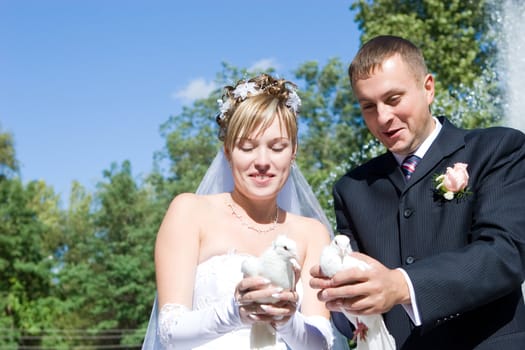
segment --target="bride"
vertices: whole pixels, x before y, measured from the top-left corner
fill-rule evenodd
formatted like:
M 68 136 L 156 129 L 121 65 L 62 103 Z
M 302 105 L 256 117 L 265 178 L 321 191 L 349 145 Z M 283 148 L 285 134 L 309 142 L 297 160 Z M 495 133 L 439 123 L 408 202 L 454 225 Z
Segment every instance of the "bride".
M 318 262 L 321 250 L 331 239 L 331 230 L 324 214 L 305 180 L 294 163 L 297 149 L 297 116 L 300 100 L 292 83 L 263 74 L 249 80 L 240 81 L 234 86 L 227 86 L 219 104 L 220 112 L 217 118 L 224 147 L 217 155 L 195 194 L 185 193 L 175 197 L 167 210 L 156 239 L 155 260 L 157 292 L 150 321 L 142 349 L 250 349 L 250 330 L 253 324 L 268 324 L 276 339 L 271 349 L 328 349 L 346 347 L 331 324 L 328 311 L 316 296 L 316 291 L 309 286 L 309 269 Z M 272 285 L 262 277 L 245 277 L 241 271 L 242 262 L 249 256 L 258 256 L 269 247 L 276 237 L 283 234 L 296 243 L 300 275 L 295 289 L 283 290 Z M 273 297 L 279 300 L 273 304 L 248 303 L 256 297 Z

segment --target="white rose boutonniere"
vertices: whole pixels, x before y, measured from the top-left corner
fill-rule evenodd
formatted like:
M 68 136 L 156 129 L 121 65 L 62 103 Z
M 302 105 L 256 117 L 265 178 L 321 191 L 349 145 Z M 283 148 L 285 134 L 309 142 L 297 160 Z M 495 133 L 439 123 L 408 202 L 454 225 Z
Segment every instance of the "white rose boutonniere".
M 447 200 L 451 200 L 455 198 L 461 198 L 469 194 L 467 186 L 468 186 L 469 175 L 467 171 L 467 163 L 455 163 L 453 167 L 447 167 L 446 174 L 436 175 L 434 178 L 434 188 L 436 193 L 437 193 Z

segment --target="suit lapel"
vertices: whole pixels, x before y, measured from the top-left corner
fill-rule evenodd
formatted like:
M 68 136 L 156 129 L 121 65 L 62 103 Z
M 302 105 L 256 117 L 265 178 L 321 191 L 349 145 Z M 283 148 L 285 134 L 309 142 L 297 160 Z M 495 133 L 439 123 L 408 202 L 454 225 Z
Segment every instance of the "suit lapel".
M 400 167 L 392 153 L 388 151 L 379 158 L 377 163 L 378 165 L 374 170 L 375 174 L 370 174 L 374 177 L 381 178 L 388 178 L 391 182 L 398 190 L 399 192 L 403 192 L 407 190 L 434 170 L 443 159 L 465 145 L 464 138 L 464 130 L 457 128 L 444 117 L 438 117 L 443 126 L 439 134 L 423 158 L 418 165 L 410 181 L 406 182 Z
M 403 173 L 401 169 L 394 156 L 390 153 L 390 157 L 392 160 L 392 169 L 388 175 L 389 179 L 398 190 L 398 192 L 401 192 L 406 185 L 406 181 Z
M 443 125 L 442 129 L 434 142 L 418 165 L 411 179 L 404 188 L 405 191 L 414 185 L 422 179 L 426 178 L 438 165 L 441 161 L 465 145 L 464 138 L 464 131 L 456 127 L 443 117 L 439 118 Z
M 395 158 L 391 152 L 387 152 L 378 158 L 377 167 L 370 169 L 374 171 L 374 174 L 372 174 L 372 180 L 375 180 L 375 178 L 388 178 L 393 185 L 397 188 L 400 193 L 405 186 L 405 181 L 404 176 Z

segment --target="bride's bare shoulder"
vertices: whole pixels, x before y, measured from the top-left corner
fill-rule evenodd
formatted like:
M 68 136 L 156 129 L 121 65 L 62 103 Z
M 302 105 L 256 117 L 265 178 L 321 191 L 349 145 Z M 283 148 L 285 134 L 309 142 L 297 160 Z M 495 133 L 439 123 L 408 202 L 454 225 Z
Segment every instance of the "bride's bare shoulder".
M 317 236 L 317 239 L 321 239 L 325 237 L 329 234 L 327 229 L 323 223 L 316 219 L 299 215 L 288 213 L 288 219 L 289 221 L 295 229 L 294 231 L 301 232 L 301 235 L 308 237 L 309 240 Z
M 214 206 L 218 203 L 225 200 L 224 199 L 227 194 L 223 193 L 207 195 L 201 195 L 193 193 L 181 193 L 174 197 L 170 204 L 170 209 L 175 208 L 178 210 L 189 211 L 198 208 L 201 213 L 205 208 L 209 208 L 210 206 Z

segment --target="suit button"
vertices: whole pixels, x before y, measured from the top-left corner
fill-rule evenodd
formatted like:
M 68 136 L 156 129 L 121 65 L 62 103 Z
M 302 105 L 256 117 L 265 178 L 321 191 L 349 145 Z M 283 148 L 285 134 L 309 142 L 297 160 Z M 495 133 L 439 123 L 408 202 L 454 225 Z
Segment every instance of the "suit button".
M 408 256 L 405 260 L 406 264 L 412 264 L 415 260 L 415 258 L 411 256 Z
M 413 210 L 408 208 L 404 210 L 403 214 L 405 218 L 407 218 L 411 216 L 413 212 Z

